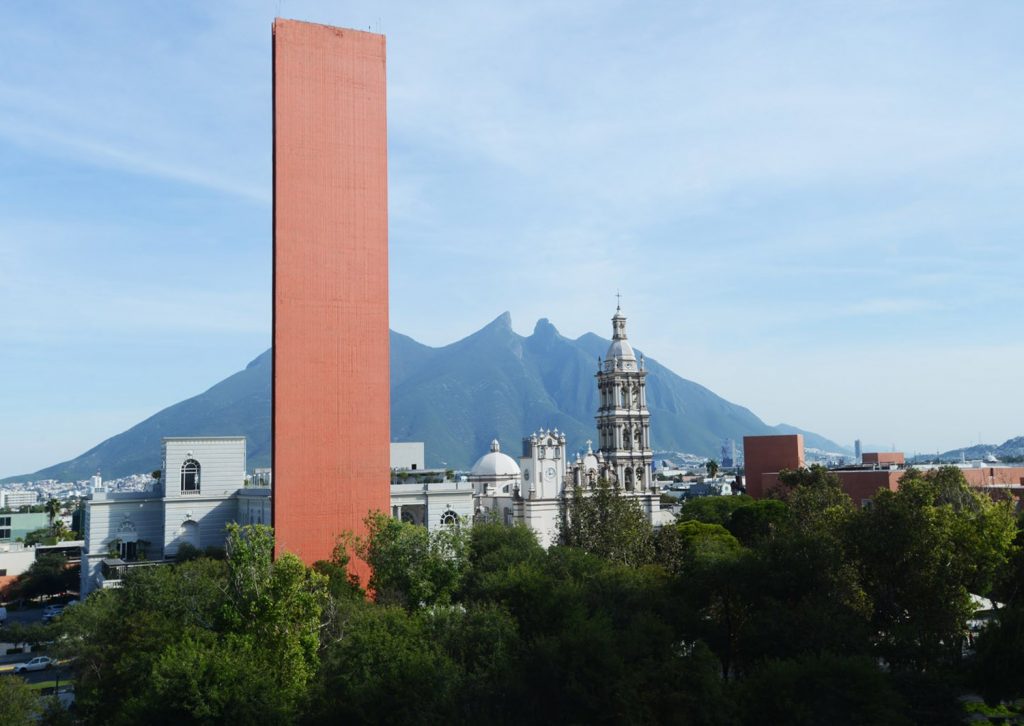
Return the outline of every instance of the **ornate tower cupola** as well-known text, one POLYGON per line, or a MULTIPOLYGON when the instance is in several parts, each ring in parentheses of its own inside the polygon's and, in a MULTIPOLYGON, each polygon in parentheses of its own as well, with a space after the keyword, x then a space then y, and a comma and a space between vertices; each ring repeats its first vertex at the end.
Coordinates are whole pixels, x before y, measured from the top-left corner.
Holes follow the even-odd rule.
POLYGON ((599 406, 596 418, 600 451, 607 465, 607 475, 614 479, 624 490, 642 492, 651 486, 651 464, 653 453, 650 447, 649 414, 646 401, 645 379, 646 375, 642 358, 638 360, 627 339, 626 330, 626 319, 618 306, 612 320, 613 331, 612 342, 603 362, 599 361, 599 369, 596 375, 599 392, 599 406))

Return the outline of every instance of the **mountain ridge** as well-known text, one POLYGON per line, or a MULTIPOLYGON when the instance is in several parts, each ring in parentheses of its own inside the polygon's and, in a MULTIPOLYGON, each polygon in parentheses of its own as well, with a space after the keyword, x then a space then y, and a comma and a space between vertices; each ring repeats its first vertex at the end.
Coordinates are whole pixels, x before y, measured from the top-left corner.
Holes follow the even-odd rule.
MULTIPOLYGON (((594 379, 598 357, 604 355, 611 341, 589 332, 573 340, 562 335, 547 317, 538 319, 530 336, 516 334, 508 311, 462 339, 437 348, 421 344, 410 336, 390 330, 391 360, 391 437, 393 441, 425 441, 428 466, 468 468, 496 437, 516 456, 520 438, 539 427, 560 429, 566 433, 570 451, 582 449, 596 435, 593 416, 598 404, 594 379)), ((48 479, 81 480, 100 470, 106 479, 150 471, 160 467, 160 439, 164 436, 246 435, 248 467, 270 465, 270 399, 272 354, 270 348, 239 371, 203 392, 157 412, 138 424, 98 444, 76 458, 25 475, 6 477, 2 482, 48 479)), ((723 441, 732 437, 741 446, 743 435, 803 432, 807 446, 835 451, 848 450, 817 434, 784 424, 770 427, 744 406, 727 401, 702 385, 683 378, 645 355, 653 449, 717 457, 723 441)))
MULTIPOLYGON (((998 460, 1005 460, 1018 461, 1024 459, 1024 435, 1010 438, 1001 444, 978 444, 949 450, 938 454, 937 458, 943 462, 957 462, 963 458, 975 461, 994 457, 998 460)), ((913 458, 917 461, 930 461, 937 457, 927 454, 920 454, 913 458)))

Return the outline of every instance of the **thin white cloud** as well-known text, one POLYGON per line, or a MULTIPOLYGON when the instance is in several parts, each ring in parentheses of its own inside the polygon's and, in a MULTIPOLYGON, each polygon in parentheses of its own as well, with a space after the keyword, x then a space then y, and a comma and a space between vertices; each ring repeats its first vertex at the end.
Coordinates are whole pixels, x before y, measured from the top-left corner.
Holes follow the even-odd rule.
POLYGON ((135 175, 150 176, 193 185, 268 205, 272 196, 266 185, 237 182, 220 176, 207 169, 186 166, 159 159, 141 152, 116 147, 95 139, 79 138, 34 124, 19 124, 13 120, 0 115, 0 137, 40 153, 74 159, 128 172, 135 175))

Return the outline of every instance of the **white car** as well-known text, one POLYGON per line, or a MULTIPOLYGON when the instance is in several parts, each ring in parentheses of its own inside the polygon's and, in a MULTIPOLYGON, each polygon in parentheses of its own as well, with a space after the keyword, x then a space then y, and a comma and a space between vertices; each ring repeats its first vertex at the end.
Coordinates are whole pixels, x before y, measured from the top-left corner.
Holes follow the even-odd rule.
POLYGON ((38 656, 27 662, 16 664, 14 668, 14 673, 18 674, 26 672, 46 670, 52 665, 53 661, 51 658, 44 656, 38 656))

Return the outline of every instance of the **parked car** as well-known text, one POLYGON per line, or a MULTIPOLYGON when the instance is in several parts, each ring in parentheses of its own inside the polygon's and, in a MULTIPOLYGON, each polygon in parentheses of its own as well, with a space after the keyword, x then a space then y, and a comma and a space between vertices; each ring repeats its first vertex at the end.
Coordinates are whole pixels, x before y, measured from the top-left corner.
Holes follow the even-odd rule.
POLYGON ((37 656, 29 661, 14 665, 14 673, 19 674, 24 672, 39 671, 48 669, 53 663, 52 659, 46 656, 37 656))
POLYGON ((48 622, 61 614, 64 609, 64 605, 47 605, 43 611, 42 618, 43 622, 48 622))

